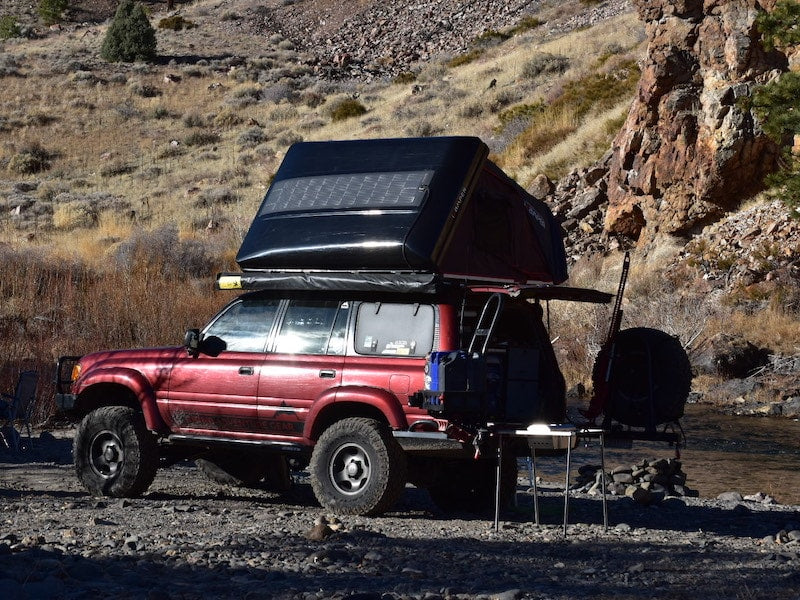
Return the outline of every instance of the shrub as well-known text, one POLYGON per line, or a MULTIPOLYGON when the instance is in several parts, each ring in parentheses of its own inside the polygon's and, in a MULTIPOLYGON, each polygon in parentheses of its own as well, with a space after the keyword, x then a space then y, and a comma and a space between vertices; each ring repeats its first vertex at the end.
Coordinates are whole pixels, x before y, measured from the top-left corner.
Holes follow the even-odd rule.
POLYGON ((53 155, 38 143, 33 143, 23 148, 18 154, 12 157, 8 164, 8 169, 16 173, 24 175, 38 173, 46 170, 50 168, 50 161, 53 155))
POLYGON ((478 59, 484 54, 484 50, 480 48, 477 48, 465 53, 459 55, 451 59, 447 64, 448 67, 453 68, 471 63, 478 59))
POLYGON ((202 146, 215 144, 220 141, 220 137, 218 134, 211 132, 194 132, 186 137, 183 143, 187 146, 202 146))
POLYGON ((514 36, 529 30, 534 29, 542 25, 544 22, 537 18, 532 16, 526 16, 516 25, 509 30, 508 32, 510 36, 514 36))
POLYGON ((68 8, 68 0, 40 0, 37 11, 39 15, 47 25, 51 25, 61 21, 63 12, 68 8))
POLYGON ((334 122, 345 120, 350 118, 364 115, 367 111, 366 107, 357 100, 352 98, 346 98, 337 102, 331 107, 330 114, 331 117, 334 122))
POLYGON ((392 83, 397 84, 406 84, 413 83, 418 78, 415 73, 409 71, 405 71, 398 74, 393 78, 392 83))
POLYGON ((281 147, 287 147, 300 142, 304 140, 303 136, 295 132, 291 131, 286 131, 279 135, 275 140, 277 144, 281 147))
POLYGON ((0 40, 5 40, 21 36, 21 31, 16 19, 16 18, 10 15, 3 15, 0 19, 0 40))
POLYGON ((101 57, 110 62, 152 61, 156 56, 156 42, 155 31, 151 25, 141 5, 130 0, 122 0, 107 32, 101 48, 101 57))
POLYGON ((169 277, 183 279, 191 277, 207 276, 213 269, 215 262, 209 252, 209 248, 204 244, 195 240, 180 240, 177 227, 173 225, 166 225, 152 231, 138 233, 119 245, 115 258, 119 266, 133 273, 143 269, 160 274, 167 280, 169 277))
POLYGON ((258 126, 254 126, 242 132, 238 138, 238 145, 246 147, 252 147, 264 142, 267 138, 262 129, 258 126))
POLYGON ((522 72, 523 76, 532 79, 543 74, 560 74, 567 70, 569 66, 569 60, 566 56, 547 53, 538 53, 523 66, 522 72))
POLYGON ((133 82, 130 87, 131 91, 136 95, 145 98, 154 98, 162 95, 161 90, 154 86, 148 84, 144 84, 139 82, 133 82))
POLYGON ((518 119, 529 121, 535 116, 544 112, 546 106, 542 101, 531 104, 523 104, 514 106, 506 110, 501 111, 498 115, 498 118, 502 126, 508 125, 509 123, 518 119))
POLYGON ((181 15, 174 15, 161 19, 158 23, 158 29, 166 29, 176 31, 180 31, 184 29, 188 30, 197 27, 195 23, 182 17, 181 15))
POLYGON ((191 113, 184 116, 183 121, 184 126, 188 128, 194 128, 203 127, 205 124, 205 120, 202 116, 195 113, 191 113))

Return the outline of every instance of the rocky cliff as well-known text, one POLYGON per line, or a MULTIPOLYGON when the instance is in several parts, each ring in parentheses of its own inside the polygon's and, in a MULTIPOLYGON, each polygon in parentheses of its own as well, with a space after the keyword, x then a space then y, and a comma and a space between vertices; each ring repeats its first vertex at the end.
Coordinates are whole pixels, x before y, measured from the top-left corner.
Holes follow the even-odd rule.
POLYGON ((774 168, 778 150, 765 136, 753 116, 738 104, 739 99, 748 95, 756 84, 765 82, 787 67, 786 57, 778 52, 766 53, 754 22, 759 10, 770 10, 774 0, 634 0, 634 4, 646 26, 649 41, 637 95, 622 129, 614 141, 606 177, 608 204, 604 225, 606 232, 645 242, 661 233, 680 234, 692 232, 717 218, 758 189, 764 175, 774 168))

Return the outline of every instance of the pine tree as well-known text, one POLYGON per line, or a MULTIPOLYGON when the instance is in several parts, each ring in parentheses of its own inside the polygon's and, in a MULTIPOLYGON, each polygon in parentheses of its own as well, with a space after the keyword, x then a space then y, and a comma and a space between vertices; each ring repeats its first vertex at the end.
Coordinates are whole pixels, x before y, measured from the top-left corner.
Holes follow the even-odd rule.
POLYGON ((156 56, 156 41, 155 30, 151 25, 141 5, 131 0, 121 0, 112 22, 107 32, 101 48, 101 57, 110 62, 124 62, 143 61, 148 62, 154 60, 156 56))
POLYGON ((68 0, 40 0, 38 7, 38 12, 40 16, 47 25, 52 25, 61 21, 62 19, 62 13, 68 8, 68 0))
MULTIPOLYGON (((800 74, 793 72, 786 72, 776 79, 757 89, 750 100, 750 106, 761 122, 764 130, 774 141, 785 148, 781 160, 781 169, 768 177, 765 182, 778 192, 787 206, 794 208, 793 215, 800 217, 800 157, 792 151, 792 143, 796 136, 800 136, 800 74)), ((764 46, 770 51, 777 45, 786 48, 800 45, 800 4, 795 0, 780 0, 772 12, 760 15, 757 22, 764 46)))

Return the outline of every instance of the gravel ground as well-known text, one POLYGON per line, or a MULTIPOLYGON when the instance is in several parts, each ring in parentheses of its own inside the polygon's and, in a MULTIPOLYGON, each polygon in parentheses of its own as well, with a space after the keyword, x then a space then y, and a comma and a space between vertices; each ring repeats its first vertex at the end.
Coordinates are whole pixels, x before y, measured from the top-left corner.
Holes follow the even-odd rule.
POLYGON ((532 524, 525 478, 519 480, 518 506, 502 515, 501 531, 494 532, 490 515, 448 515, 436 510, 425 492, 409 487, 396 511, 379 518, 344 517, 339 521, 316 506, 309 485, 301 479, 289 494, 218 487, 204 479, 190 463, 162 469, 145 497, 129 500, 92 498, 79 487, 70 463, 71 430, 61 430, 34 438, 31 450, 14 456, 0 450, 0 597, 7 598, 299 598, 419 598, 626 598, 798 598, 800 579, 800 507, 692 498, 671 498, 654 507, 640 507, 628 498, 610 498, 610 529, 604 532, 600 499, 583 494, 571 497, 569 535, 564 539, 560 526, 562 497, 552 488, 541 496, 542 526, 532 524))

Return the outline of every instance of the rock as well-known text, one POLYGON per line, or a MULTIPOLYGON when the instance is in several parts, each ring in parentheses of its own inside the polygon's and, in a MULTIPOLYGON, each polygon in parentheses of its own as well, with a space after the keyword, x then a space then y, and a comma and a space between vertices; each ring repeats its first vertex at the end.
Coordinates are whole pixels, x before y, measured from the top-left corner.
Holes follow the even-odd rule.
POLYGON ((700 360, 696 364, 701 372, 715 373, 729 379, 734 378, 744 378, 749 376, 757 369, 768 363, 770 351, 763 348, 759 348, 754 344, 740 336, 721 333, 714 336, 709 342, 706 351, 702 353, 700 360))
POLYGON ((729 492, 724 492, 718 495, 717 499, 724 502, 734 502, 738 503, 744 501, 742 496, 739 492, 733 491, 727 491, 729 492))
POLYGON ((513 589, 497 594, 491 596, 492 600, 517 600, 523 596, 522 590, 517 589, 513 589))
POLYGON ((544 174, 539 174, 534 179, 527 191, 536 199, 543 200, 553 192, 554 188, 553 182, 544 174))
POLYGON ((313 526, 305 535, 306 539, 314 541, 323 541, 335 532, 332 529, 325 523, 318 523, 313 526))
POLYGON ((739 201, 755 192, 766 174, 775 168, 779 151, 737 100, 749 94, 755 84, 765 80, 770 73, 787 69, 787 58, 779 52, 766 52, 760 42, 760 35, 753 22, 758 13, 747 0, 724 2, 675 2, 671 0, 633 0, 641 19, 645 22, 648 44, 637 95, 626 121, 613 143, 608 179, 609 206, 605 219, 606 232, 624 235, 643 244, 660 234, 682 234, 736 206, 739 201))

